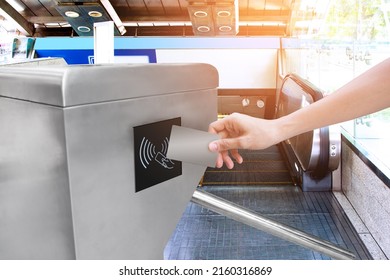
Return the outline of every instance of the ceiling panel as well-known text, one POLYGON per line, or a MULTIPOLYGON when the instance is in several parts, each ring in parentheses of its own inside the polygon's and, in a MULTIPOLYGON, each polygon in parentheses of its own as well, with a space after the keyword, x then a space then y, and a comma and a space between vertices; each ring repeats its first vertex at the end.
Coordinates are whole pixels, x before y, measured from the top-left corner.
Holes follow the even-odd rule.
MULTIPOLYGON (((20 0, 27 8, 27 10, 30 10, 34 15, 39 16, 52 16, 52 15, 49 10, 46 6, 50 7, 51 6, 55 7, 55 2, 51 0, 39 0, 41 1, 35 0, 20 0)), ((20 13, 23 14, 23 12, 20 13)))
POLYGON ((149 15, 152 15, 161 16, 165 15, 164 8, 163 9, 162 1, 158 0, 144 0, 145 5, 149 15))
MULTIPOLYGON (((69 35, 78 35, 66 23, 68 19, 63 17, 57 10, 58 3, 72 3, 81 4, 91 2, 98 3, 101 1, 109 1, 112 6, 114 11, 122 23, 129 32, 124 36, 134 36, 135 33, 139 36, 175 36, 179 33, 185 36, 194 36, 194 33, 188 31, 191 27, 193 23, 190 19, 188 8, 193 1, 202 2, 206 5, 213 5, 213 3, 230 2, 235 0, 122 0, 11 0, 20 4, 24 9, 18 12, 31 24, 35 24, 36 32, 29 35, 42 36, 52 36, 56 34, 54 30, 47 30, 54 27, 63 29, 58 34, 62 36, 68 32, 69 35)), ((293 35, 295 22, 291 17, 297 14, 296 10, 300 8, 301 0, 236 0, 238 5, 238 20, 239 31, 235 36, 249 36, 278 35, 289 36, 293 35)), ((305 11, 300 11, 299 16, 305 15, 305 11)), ((3 1, 12 1, 10 0, 0 0, 0 8, 3 1)), ((315 0, 306 0, 306 2, 315 2, 315 0)))
MULTIPOLYGON (((181 6, 180 1, 176 0, 164 0, 162 2, 165 14, 166 15, 179 15, 183 13, 183 12, 186 13, 187 12, 186 7, 187 5, 184 7, 181 6)), ((184 3, 183 1, 182 3, 184 3)))
MULTIPOLYGON (((142 0, 127 0, 128 5, 130 9, 128 10, 122 10, 122 9, 118 11, 118 14, 124 16, 147 16, 149 13, 144 1, 142 0)), ((116 7, 116 1, 112 1, 113 6, 116 7)))

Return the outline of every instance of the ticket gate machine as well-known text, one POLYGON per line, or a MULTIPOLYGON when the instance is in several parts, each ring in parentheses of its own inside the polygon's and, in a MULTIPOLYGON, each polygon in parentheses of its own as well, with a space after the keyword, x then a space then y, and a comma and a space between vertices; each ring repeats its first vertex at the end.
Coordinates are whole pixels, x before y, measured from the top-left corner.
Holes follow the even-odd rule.
POLYGON ((0 259, 161 259, 166 245, 205 170, 202 166, 172 161, 165 157, 171 125, 174 124, 207 131, 208 125, 217 118, 217 99, 218 73, 214 67, 204 64, 143 64, 137 65, 95 65, 27 68, 23 67, 0 67, 0 259))

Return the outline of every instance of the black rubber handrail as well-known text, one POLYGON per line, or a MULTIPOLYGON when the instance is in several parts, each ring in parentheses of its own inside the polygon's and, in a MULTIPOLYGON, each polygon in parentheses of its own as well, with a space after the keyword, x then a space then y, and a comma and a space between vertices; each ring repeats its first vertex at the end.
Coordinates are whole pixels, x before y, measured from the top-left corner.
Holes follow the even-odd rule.
MULTIPOLYGON (((306 93, 310 94, 313 98, 314 102, 315 102, 323 98, 324 96, 323 92, 313 84, 310 82, 304 79, 298 75, 293 73, 292 73, 285 75, 284 81, 285 81, 289 78, 291 79, 304 89, 306 93)), ((283 89, 283 84, 282 87, 283 89)))
MULTIPOLYGON (((325 176, 329 171, 329 145, 330 147, 329 138, 329 127, 321 127, 320 130, 320 148, 319 159, 316 168, 313 170, 312 175, 315 178, 321 178, 325 176)), ((313 84, 296 74, 291 73, 285 76, 282 86, 282 89, 284 83, 287 79, 291 79, 301 87, 304 91, 312 96, 314 102, 316 102, 323 98, 324 96, 323 92, 313 84)))

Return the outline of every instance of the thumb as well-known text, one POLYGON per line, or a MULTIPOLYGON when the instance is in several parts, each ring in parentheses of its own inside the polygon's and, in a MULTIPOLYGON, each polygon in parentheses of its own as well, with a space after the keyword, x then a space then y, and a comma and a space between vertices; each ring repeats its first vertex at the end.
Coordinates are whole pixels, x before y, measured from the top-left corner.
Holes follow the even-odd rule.
POLYGON ((230 138, 228 139, 222 139, 214 141, 209 143, 209 150, 212 152, 218 152, 225 151, 233 149, 239 149, 238 140, 234 138, 230 138))

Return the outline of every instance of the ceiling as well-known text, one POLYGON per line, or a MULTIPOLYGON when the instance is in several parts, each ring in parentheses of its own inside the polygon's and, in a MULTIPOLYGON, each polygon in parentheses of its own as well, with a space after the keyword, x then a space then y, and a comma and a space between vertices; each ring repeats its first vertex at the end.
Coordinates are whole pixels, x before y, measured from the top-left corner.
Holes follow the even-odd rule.
POLYGON ((116 21, 116 35, 133 36, 249 36, 293 36, 316 32, 317 25, 324 17, 329 1, 317 0, 0 0, 0 10, 3 21, 12 19, 16 22, 18 30, 24 35, 37 37, 58 36, 88 36, 93 35, 93 30, 89 32, 81 31, 80 25, 87 28, 95 21, 101 21, 112 20, 116 21), (75 11, 77 16, 65 16, 69 9, 75 11), (91 15, 92 11, 100 17, 91 15))

